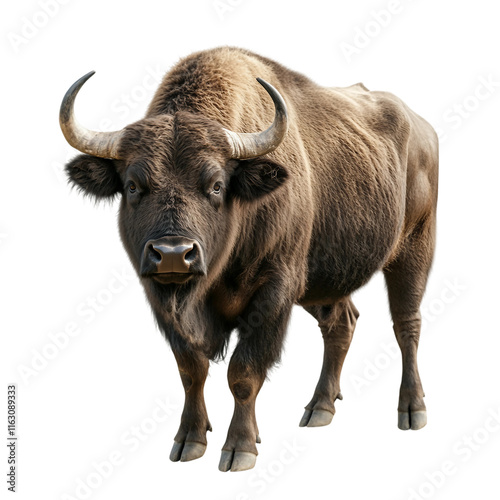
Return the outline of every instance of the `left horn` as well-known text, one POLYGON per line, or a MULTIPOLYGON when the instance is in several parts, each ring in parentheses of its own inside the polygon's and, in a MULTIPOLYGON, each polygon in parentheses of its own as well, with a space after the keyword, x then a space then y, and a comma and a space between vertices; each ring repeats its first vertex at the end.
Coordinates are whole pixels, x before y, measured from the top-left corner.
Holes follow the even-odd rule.
POLYGON ((118 152, 119 144, 123 135, 123 131, 109 132, 98 132, 87 129, 80 125, 74 116, 74 101, 79 91, 84 84, 95 72, 91 71, 73 84, 64 96, 60 110, 59 118, 61 129, 68 143, 73 147, 84 153, 102 158, 115 159, 120 159, 118 152))
POLYGON ((286 105, 284 100, 278 91, 270 84, 258 77, 257 81, 262 85, 272 98, 275 106, 275 118, 273 123, 266 131, 255 133, 239 133, 224 129, 232 149, 232 159, 252 159, 266 154, 276 149, 284 139, 288 129, 288 117, 286 105))

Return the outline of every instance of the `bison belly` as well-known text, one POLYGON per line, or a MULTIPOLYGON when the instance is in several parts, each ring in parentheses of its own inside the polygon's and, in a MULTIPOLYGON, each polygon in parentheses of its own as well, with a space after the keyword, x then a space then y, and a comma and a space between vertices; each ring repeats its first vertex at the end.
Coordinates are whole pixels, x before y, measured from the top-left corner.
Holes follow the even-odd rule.
POLYGON ((317 226, 313 232, 308 258, 308 272, 306 292, 299 302, 303 305, 318 304, 328 304, 340 297, 347 296, 365 284, 376 271, 380 270, 394 253, 399 241, 404 218, 404 199, 401 192, 393 192, 388 198, 387 193, 376 203, 351 204, 351 208, 342 202, 343 207, 338 206, 328 212, 317 226), (363 207, 359 210, 353 210, 352 206, 363 207))

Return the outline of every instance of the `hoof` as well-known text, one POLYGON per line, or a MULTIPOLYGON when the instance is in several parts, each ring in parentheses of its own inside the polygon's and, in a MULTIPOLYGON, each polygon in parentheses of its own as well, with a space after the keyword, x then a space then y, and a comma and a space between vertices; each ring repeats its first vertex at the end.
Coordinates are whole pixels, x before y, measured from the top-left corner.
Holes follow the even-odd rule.
POLYGON ((398 428, 402 430, 410 430, 408 429, 417 430, 423 428, 427 422, 427 415, 425 410, 423 411, 416 411, 402 412, 398 412, 398 428))
POLYGON ((233 472, 242 471, 252 469, 255 465, 257 456, 253 453, 249 452, 238 452, 222 450, 221 457, 219 465, 219 471, 226 472, 230 470, 233 472))
POLYGON ((330 424, 333 418, 334 414, 326 410, 308 410, 306 409, 302 418, 299 424, 300 427, 316 427, 325 426, 330 424))
POLYGON ((195 442, 184 442, 180 443, 175 441, 171 451, 170 456, 170 460, 176 462, 178 461, 185 462, 197 459, 203 456, 206 449, 206 445, 201 443, 195 442))

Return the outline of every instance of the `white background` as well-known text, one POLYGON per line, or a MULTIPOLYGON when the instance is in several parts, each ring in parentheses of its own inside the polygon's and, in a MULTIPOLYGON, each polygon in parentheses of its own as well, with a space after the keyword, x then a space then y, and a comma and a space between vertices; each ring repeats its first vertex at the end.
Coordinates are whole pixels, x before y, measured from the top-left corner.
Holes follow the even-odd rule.
MULTIPOLYGON (((42 1, 25 0, 2 7, 1 78, 2 175, 0 179, 0 244, 2 357, 1 436, 6 436, 6 385, 18 384, 18 495, 19 499, 118 498, 205 498, 225 500, 332 497, 346 499, 499 498, 500 431, 500 421, 498 295, 498 213, 500 84, 498 16, 491 1, 360 1, 356 2, 232 0, 151 1, 134 2, 83 0, 48 1, 50 16, 43 14, 42 1), (116 222, 117 203, 96 205, 68 188, 61 167, 75 152, 65 142, 58 126, 58 108, 65 91, 80 76, 93 69, 98 71, 77 99, 77 116, 89 128, 118 129, 142 117, 160 76, 190 52, 220 45, 242 46, 275 59, 326 86, 343 86, 362 81, 368 88, 393 91, 441 131, 438 249, 423 308, 425 323, 418 357, 429 416, 428 426, 419 432, 397 430, 397 404, 401 369, 380 274, 353 297, 361 315, 342 376, 343 402, 337 402, 337 413, 330 427, 298 429, 298 421, 314 390, 321 367, 323 341, 314 320, 298 307, 294 311, 281 366, 273 372, 258 398, 257 413, 262 440, 255 470, 224 474, 216 469, 234 404, 226 382, 227 363, 212 365, 205 396, 213 428, 204 458, 188 463, 171 463, 168 457, 182 409, 183 392, 173 355, 155 327, 149 308, 120 242, 116 222), (72 325, 79 330, 58 350, 53 341, 72 325), (94 466, 111 458, 121 459, 97 473, 94 466), (169 416, 157 405, 158 398, 170 404, 169 416), (135 427, 141 428, 142 442, 131 439, 135 427), (125 286, 113 280, 116 273, 124 275, 125 286), (89 312, 93 297, 100 311, 89 312), (357 50, 348 56, 348 43, 357 50)), ((7 449, 3 444, 0 460, 6 473, 7 449)), ((2 497, 8 486, 2 479, 2 497)))

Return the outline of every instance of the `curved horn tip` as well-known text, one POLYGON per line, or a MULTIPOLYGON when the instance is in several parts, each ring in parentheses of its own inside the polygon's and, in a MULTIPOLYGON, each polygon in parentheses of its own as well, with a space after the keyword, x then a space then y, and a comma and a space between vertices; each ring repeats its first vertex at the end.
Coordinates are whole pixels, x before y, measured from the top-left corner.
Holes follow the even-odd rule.
POLYGON ((76 96, 81 88, 86 82, 89 79, 96 73, 92 70, 74 82, 65 94, 60 107, 60 115, 59 115, 61 123, 65 122, 69 120, 73 100, 76 96))
POLYGON ((75 99, 78 93, 87 80, 95 74, 95 71, 90 71, 75 82, 66 93, 62 101, 60 109, 59 118, 60 126, 64 136, 69 144, 83 153, 103 158, 114 159, 120 159, 118 151, 120 140, 124 131, 108 132, 97 132, 87 129, 79 124, 74 115, 74 105, 75 99))
POLYGON ((97 72, 94 70, 89 71, 86 75, 85 75, 81 78, 87 78, 87 79, 94 75, 97 72))
POLYGON ((264 88, 273 101, 275 106, 275 115, 274 120, 271 126, 263 132, 253 133, 239 133, 224 129, 228 139, 232 152, 232 158, 241 160, 255 158, 274 151, 283 141, 288 130, 288 114, 286 104, 282 96, 271 84, 260 78, 256 79, 264 88))
POLYGON ((82 77, 81 77, 79 81, 83 80, 83 84, 97 72, 94 70, 92 70, 90 71, 82 77))
POLYGON ((70 88, 67 92, 67 94, 71 93, 76 90, 77 92, 96 72, 92 70, 77 80, 70 88))
POLYGON ((264 88, 272 98, 275 104, 279 103, 286 116, 287 114, 287 107, 285 102, 279 91, 271 84, 263 79, 259 77, 255 78, 264 88))

